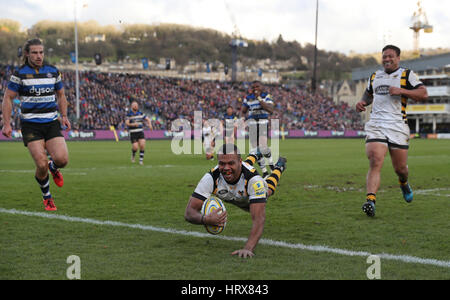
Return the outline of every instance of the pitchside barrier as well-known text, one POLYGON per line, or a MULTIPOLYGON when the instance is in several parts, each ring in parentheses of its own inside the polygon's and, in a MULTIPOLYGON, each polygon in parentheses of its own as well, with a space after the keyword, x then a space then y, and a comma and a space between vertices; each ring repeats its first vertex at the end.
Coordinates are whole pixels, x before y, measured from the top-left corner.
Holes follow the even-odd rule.
MULTIPOLYGON (((294 130, 285 131, 270 132, 270 138, 277 137, 281 139, 304 138, 365 138, 365 131, 350 130, 342 131, 320 130, 316 131, 294 130)), ((76 130, 72 131, 62 131, 66 140, 82 141, 103 140, 129 140, 129 133, 125 130, 85 130, 79 131, 76 130)), ((153 140, 169 140, 184 135, 184 138, 189 138, 194 139, 195 136, 201 136, 201 133, 193 131, 175 132, 163 130, 144 131, 146 139, 153 140)), ((450 139, 450 133, 441 133, 437 134, 412 134, 410 138, 446 139, 450 139)), ((18 131, 13 131, 11 140, 0 134, 0 141, 22 141, 22 135, 20 130, 18 131)), ((248 138, 248 131, 237 131, 237 138, 248 138)))

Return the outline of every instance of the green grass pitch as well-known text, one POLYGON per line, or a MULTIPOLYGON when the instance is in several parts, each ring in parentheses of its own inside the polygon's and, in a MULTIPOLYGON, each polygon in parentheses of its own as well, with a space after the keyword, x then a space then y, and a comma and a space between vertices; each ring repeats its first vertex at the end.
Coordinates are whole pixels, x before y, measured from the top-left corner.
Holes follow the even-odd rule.
MULTIPOLYGON (((34 166, 26 148, 19 142, 0 142, 0 214, 0 279, 66 279, 67 257, 77 254, 81 262, 81 279, 226 279, 284 280, 289 279, 367 279, 368 257, 259 244, 252 259, 241 259, 230 254, 244 245, 243 241, 181 234, 182 231, 206 233, 204 227, 187 223, 183 216, 188 199, 200 179, 217 161, 206 161, 203 155, 174 155, 170 149, 170 141, 151 141, 147 142, 144 167, 130 162, 131 148, 130 142, 68 142, 70 162, 63 172, 66 185, 60 189, 51 181, 51 190, 59 211, 47 213, 44 209, 39 188, 34 178, 34 166), (64 216, 151 226, 178 231, 162 232, 122 226, 110 226, 106 223, 68 222, 64 216), (12 209, 22 212, 36 212, 64 217, 59 219, 10 213, 12 209)), ((377 196, 377 216, 371 219, 360 210, 365 198, 365 178, 368 166, 363 139, 295 139, 280 141, 280 153, 289 160, 276 193, 267 203, 264 239, 292 244, 323 246, 349 251, 387 254, 437 260, 446 263, 450 262, 450 140, 412 140, 409 155, 410 182, 415 192, 414 202, 407 204, 403 199, 388 155, 384 163, 381 186, 377 196)), ((381 258, 381 279, 450 279, 450 267, 381 258)), ((247 238, 252 223, 249 214, 228 204, 228 224, 221 236, 247 238)))

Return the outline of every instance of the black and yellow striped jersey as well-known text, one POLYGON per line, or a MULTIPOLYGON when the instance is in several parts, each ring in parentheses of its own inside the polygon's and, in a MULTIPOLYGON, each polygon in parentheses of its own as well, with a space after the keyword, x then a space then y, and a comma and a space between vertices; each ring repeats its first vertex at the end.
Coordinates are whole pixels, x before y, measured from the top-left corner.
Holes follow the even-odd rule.
POLYGON ((406 114, 407 98, 403 96, 392 96, 388 93, 391 86, 411 90, 417 88, 423 84, 415 73, 407 68, 400 68, 390 74, 382 70, 377 71, 371 75, 368 81, 367 92, 373 96, 372 110, 370 116, 370 120, 385 122, 391 122, 406 121, 406 114))
POLYGON ((243 209, 248 209, 251 203, 257 203, 266 202, 267 196, 267 183, 258 173, 255 168, 254 168, 245 162, 242 162, 241 176, 237 182, 231 184, 226 181, 221 174, 217 165, 209 172, 205 174, 198 184, 192 196, 196 198, 204 201, 212 194, 224 201, 235 205, 243 209))

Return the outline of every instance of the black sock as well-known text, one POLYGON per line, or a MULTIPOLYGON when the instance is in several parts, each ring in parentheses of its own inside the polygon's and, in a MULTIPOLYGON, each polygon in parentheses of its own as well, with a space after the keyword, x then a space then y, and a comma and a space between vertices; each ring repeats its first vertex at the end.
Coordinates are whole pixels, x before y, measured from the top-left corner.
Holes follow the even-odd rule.
POLYGON ((43 197, 44 199, 48 199, 52 197, 49 191, 49 177, 47 174, 47 176, 45 179, 41 180, 36 177, 35 178, 39 185, 42 192, 43 197))

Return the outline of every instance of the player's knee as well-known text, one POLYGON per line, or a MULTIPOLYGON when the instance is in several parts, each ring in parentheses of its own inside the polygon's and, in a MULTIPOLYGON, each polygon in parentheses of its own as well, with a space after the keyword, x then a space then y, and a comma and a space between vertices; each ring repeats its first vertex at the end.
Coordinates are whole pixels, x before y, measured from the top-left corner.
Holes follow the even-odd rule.
POLYGON ((58 158, 54 160, 54 164, 55 164, 57 168, 63 168, 67 166, 68 162, 68 157, 60 157, 62 158, 58 158))
POLYGON ((373 152, 369 152, 368 155, 369 162, 370 164, 370 168, 374 169, 375 168, 381 168, 383 164, 384 158, 384 156, 377 154, 379 153, 373 152))
POLYGON ((43 158, 44 159, 41 159, 35 162, 37 170, 42 173, 47 172, 48 170, 48 164, 47 160, 43 158))
POLYGON ((62 168, 66 167, 68 163, 68 159, 63 160, 59 165, 61 169, 62 168))
POLYGON ((394 170, 397 175, 403 178, 407 178, 408 174, 408 167, 406 166, 394 166, 394 170))

